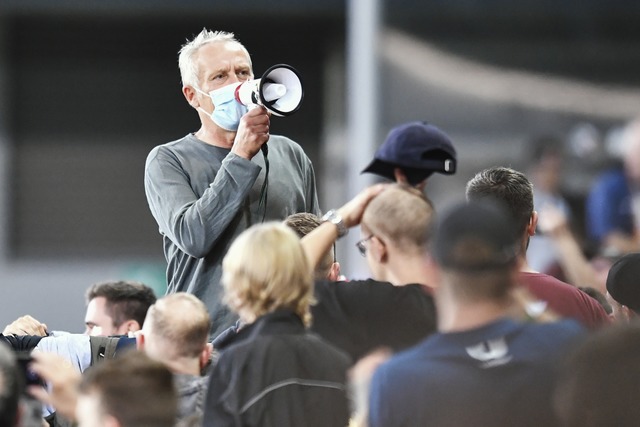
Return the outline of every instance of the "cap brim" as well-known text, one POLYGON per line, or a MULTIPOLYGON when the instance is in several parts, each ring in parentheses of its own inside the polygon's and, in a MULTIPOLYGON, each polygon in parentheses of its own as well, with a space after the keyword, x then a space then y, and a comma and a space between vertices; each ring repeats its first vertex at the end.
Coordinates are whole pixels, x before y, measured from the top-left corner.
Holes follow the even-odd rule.
POLYGON ((398 168, 402 169, 406 176, 409 184, 416 185, 428 178, 434 171, 417 168, 413 168, 391 163, 385 162, 375 158, 366 168, 361 171, 361 173, 372 173, 381 176, 395 182, 395 169, 398 168))
POLYGON ((389 163, 374 159, 368 166, 361 171, 361 173, 372 173, 389 179, 393 181, 395 178, 394 170, 397 166, 389 163))

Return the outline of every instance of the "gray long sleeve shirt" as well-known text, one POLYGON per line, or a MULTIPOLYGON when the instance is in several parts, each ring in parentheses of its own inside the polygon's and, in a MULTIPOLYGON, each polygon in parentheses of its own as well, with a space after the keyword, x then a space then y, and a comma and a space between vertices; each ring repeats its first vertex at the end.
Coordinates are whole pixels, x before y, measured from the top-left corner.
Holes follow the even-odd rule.
POLYGON ((293 141, 283 136, 271 135, 268 144, 269 170, 266 207, 260 204, 260 197, 266 175, 264 157, 260 152, 250 161, 236 155, 227 149, 210 145, 189 134, 183 138, 154 148, 147 157, 144 182, 148 203, 163 238, 164 254, 167 261, 167 277, 168 293, 183 291, 194 294, 206 304, 212 318, 212 337, 230 325, 236 319, 221 302, 222 290, 220 283, 223 257, 236 236, 252 225, 263 221, 280 220, 291 214, 299 212, 319 213, 313 166, 301 147, 293 141))

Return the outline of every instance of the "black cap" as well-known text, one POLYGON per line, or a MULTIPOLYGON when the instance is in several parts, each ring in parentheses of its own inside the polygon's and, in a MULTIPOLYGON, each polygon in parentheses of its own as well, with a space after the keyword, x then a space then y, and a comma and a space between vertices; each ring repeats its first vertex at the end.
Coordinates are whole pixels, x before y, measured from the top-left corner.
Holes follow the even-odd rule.
POLYGON ((432 243, 432 254, 438 263, 445 269, 464 272, 472 272, 501 269, 507 268, 515 263, 518 252, 518 234, 509 216, 496 204, 489 204, 485 202, 470 202, 457 205, 445 212, 438 223, 432 243))
POLYGON ((422 122, 417 121, 403 124, 392 129, 384 142, 376 152, 373 160, 361 173, 369 172, 394 180, 394 168, 401 168, 407 176, 410 184, 415 185, 427 178, 434 172, 446 174, 454 174, 456 170, 456 152, 450 139, 447 135, 435 126, 422 122))
POLYGON ((606 287, 608 292, 614 300, 634 311, 640 313, 640 253, 632 253, 623 256, 614 263, 609 270, 606 282, 606 287))

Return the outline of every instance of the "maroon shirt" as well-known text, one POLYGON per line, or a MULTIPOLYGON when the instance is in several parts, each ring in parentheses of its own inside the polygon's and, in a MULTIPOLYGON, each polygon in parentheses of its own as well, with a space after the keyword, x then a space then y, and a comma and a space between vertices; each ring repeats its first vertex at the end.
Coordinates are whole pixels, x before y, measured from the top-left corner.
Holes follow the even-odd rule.
POLYGON ((558 315, 574 319, 578 321, 587 328, 592 330, 610 322, 610 320, 605 310, 596 300, 577 288, 571 285, 561 281, 552 276, 540 273, 520 272, 518 279, 519 284, 523 286, 535 297, 540 300, 547 302, 549 308, 558 315))

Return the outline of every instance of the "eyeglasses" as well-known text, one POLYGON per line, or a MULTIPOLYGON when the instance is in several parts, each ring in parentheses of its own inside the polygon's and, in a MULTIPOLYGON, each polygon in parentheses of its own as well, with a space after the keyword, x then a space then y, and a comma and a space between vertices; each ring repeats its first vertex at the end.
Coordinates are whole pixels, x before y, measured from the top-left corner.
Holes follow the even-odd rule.
POLYGON ((367 246, 366 248, 365 242, 366 242, 375 236, 372 233, 370 236, 357 242, 356 245, 357 248, 361 255, 364 257, 366 256, 367 246))

